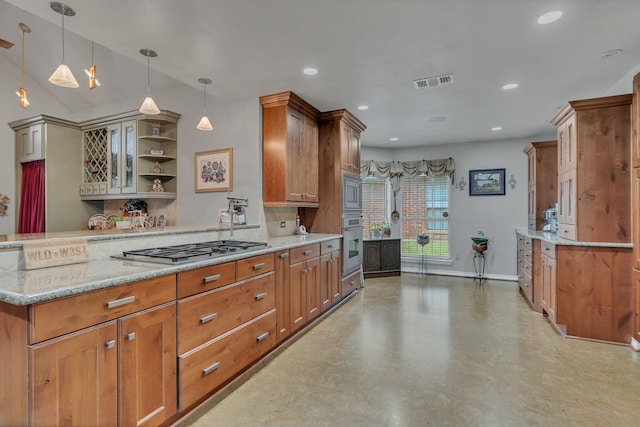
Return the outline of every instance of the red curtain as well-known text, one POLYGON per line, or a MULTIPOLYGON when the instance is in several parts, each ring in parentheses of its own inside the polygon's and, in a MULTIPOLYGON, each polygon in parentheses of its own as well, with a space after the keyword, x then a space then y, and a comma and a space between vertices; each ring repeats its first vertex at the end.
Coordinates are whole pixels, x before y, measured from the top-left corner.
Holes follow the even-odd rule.
POLYGON ((45 231, 45 160, 38 160, 22 164, 22 184, 18 228, 18 233, 39 233, 45 231))

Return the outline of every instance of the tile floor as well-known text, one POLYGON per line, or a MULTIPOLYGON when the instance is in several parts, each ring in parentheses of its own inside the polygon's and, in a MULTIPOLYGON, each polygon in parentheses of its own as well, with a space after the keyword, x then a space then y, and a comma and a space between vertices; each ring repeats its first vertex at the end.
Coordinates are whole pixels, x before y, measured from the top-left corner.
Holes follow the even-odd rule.
POLYGON ((627 347, 563 338, 555 334, 544 318, 531 312, 513 282, 488 281, 480 286, 471 279, 405 274, 401 277, 369 279, 360 293, 279 355, 243 385, 194 422, 194 426, 567 426, 640 426, 640 355, 627 347))

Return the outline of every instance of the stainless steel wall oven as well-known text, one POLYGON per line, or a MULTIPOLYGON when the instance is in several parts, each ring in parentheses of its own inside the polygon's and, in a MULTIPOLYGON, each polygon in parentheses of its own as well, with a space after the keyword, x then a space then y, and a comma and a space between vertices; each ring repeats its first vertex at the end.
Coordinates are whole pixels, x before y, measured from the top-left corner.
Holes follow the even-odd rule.
POLYGON ((362 263, 363 241, 363 231, 362 218, 359 216, 343 216, 343 223, 342 231, 343 237, 343 258, 342 267, 343 273, 349 272, 359 267, 362 263))

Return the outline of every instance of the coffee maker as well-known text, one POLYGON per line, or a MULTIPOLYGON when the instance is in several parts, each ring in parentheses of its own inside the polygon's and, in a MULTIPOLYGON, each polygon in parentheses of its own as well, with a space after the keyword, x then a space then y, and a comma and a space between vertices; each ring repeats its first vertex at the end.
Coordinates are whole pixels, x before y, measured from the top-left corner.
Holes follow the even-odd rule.
POLYGON ((547 209, 543 211, 541 215, 543 220, 545 221, 543 227, 543 231, 549 231, 547 232, 557 233, 558 227, 557 208, 557 204, 556 207, 547 209))

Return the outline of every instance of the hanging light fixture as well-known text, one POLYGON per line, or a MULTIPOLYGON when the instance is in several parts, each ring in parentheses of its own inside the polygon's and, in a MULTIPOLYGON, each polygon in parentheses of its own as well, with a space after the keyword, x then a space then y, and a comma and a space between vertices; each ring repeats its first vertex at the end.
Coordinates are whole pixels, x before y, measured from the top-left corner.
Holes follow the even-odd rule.
POLYGON ((84 69, 85 74, 87 75, 89 79, 88 86, 90 90, 95 88, 101 86, 100 82, 97 80, 96 75, 96 68, 94 64, 94 42, 92 42, 91 53, 91 67, 88 69, 84 69))
POLYGON ((157 106, 153 100, 150 96, 149 81, 150 83, 150 70, 149 57, 157 57, 157 53, 150 49, 141 49, 140 52, 142 55, 147 57, 147 96, 143 102, 139 110, 142 113, 148 115, 153 115, 160 114, 160 111, 157 106))
POLYGON ((206 89, 207 85, 212 83, 211 79, 205 78, 199 78, 198 81, 204 85, 204 113, 197 126, 197 129, 205 131, 212 131, 213 128, 207 116, 206 111, 206 89))
POLYGON ((62 62, 54 72, 48 79, 51 83, 62 87, 73 88, 79 87, 79 85, 68 66, 65 64, 64 35, 64 16, 75 16, 75 11, 70 7, 62 3, 56 2, 51 2, 50 5, 51 9, 62 15, 62 62))
POLYGON ((27 92, 24 86, 24 61, 25 33, 30 33, 31 31, 28 25, 20 22, 19 26, 22 31, 22 58, 21 81, 21 86, 19 90, 15 92, 19 98, 19 104, 21 108, 26 109, 30 104, 27 98, 27 92))

